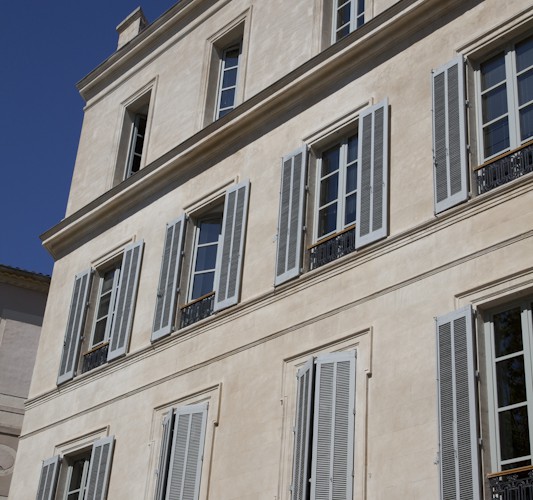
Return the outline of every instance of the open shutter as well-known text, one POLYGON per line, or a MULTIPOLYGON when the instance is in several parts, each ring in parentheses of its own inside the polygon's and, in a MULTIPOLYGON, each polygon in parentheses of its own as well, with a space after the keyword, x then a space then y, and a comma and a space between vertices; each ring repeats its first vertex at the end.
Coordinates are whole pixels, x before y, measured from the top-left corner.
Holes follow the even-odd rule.
POLYGON ((168 334, 173 330, 176 305, 176 299, 178 291, 182 252, 185 228, 185 215, 183 215, 176 220, 168 224, 166 228, 166 234, 158 288, 153 329, 152 333, 151 340, 154 341, 168 334))
POLYGON ((311 450, 312 420, 311 418, 313 405, 314 385, 314 360, 312 357, 308 362, 298 370, 297 381, 296 417, 294 429, 294 446, 293 469, 293 476, 291 488, 292 493, 291 500, 304 500, 308 499, 311 450))
POLYGON ((114 442, 114 436, 110 436, 96 441, 93 445, 88 473, 86 494, 83 500, 105 500, 107 496, 107 491, 109 480, 113 452, 114 442))
POLYGON ((133 316, 142 256, 143 244, 142 239, 140 242, 134 243, 127 246, 124 251, 115 309, 110 336, 110 343, 107 360, 110 361, 126 353, 129 344, 129 340, 132 326, 133 316))
POLYGON ((222 232, 217 257, 217 265, 215 281, 215 296, 214 311, 219 310, 237 303, 239 299, 240 285, 248 205, 249 180, 228 188, 226 193, 222 226, 222 232))
POLYGON ((65 335, 63 349, 57 383, 58 385, 73 378, 77 366, 82 335, 85 320, 92 273, 90 269, 82 273, 76 275, 74 285, 69 314, 65 335))
POLYGON ((360 248, 379 239, 386 237, 388 233, 388 165, 389 123, 388 98, 362 112, 359 119, 359 148, 358 152, 359 164, 359 172, 357 186, 357 213, 356 236, 356 248, 360 248))
POLYGON ((307 147, 303 146, 294 152, 282 158, 282 168, 277 243, 277 251, 275 285, 278 285, 300 274, 301 261, 305 195, 307 147))
POLYGON ((437 348, 437 364, 440 456, 441 500, 480 500, 480 485, 477 437, 476 396, 474 354, 473 321, 471 307, 467 307, 438 318, 436 322, 437 348))
POLYGON ((36 500, 53 500, 55 497, 59 467, 60 457, 57 455, 44 461, 42 465, 36 500))
POLYGON ((157 472, 157 480, 155 500, 164 500, 167 482, 169 465, 170 453, 172 438, 172 434, 174 422, 174 410, 170 410, 165 417, 163 421, 163 431, 159 464, 157 472))
POLYGON ((325 499, 352 500, 355 409, 355 351, 350 351, 319 356, 316 361, 316 371, 313 436, 313 456, 311 482, 311 499, 325 499))
POLYGON ((432 72, 433 118, 434 189, 435 193, 435 214, 440 212, 468 199, 468 180, 466 139, 464 65, 462 55, 447 64, 432 72))
POLYGON ((208 403, 186 406, 176 409, 174 432, 165 500, 197 500, 199 496, 200 482, 207 418, 208 403))

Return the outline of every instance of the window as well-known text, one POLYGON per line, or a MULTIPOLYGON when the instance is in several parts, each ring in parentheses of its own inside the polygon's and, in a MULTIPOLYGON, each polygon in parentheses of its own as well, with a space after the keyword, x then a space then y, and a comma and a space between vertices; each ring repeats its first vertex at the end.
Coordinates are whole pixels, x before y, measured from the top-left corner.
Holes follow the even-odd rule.
POLYGON ((70 458, 68 466, 65 493, 64 498, 67 500, 83 500, 87 487, 88 472, 90 463, 90 453, 86 453, 81 456, 70 458))
POLYGON ((120 256, 102 269, 88 269, 75 277, 73 292, 66 329, 57 384, 71 380, 77 372, 79 364, 82 372, 88 371, 124 355, 128 348, 133 319, 133 314, 142 258, 143 240, 126 246, 120 256), (90 303, 94 303, 95 312, 92 327, 85 322, 90 303), (80 361, 79 356, 86 330, 91 332, 89 343, 83 347, 87 348, 80 361), (95 272, 99 279, 91 280, 95 272), (91 302, 90 297, 96 295, 96 299, 91 302))
POLYGON ((147 115, 144 113, 136 113, 132 121, 132 128, 130 140, 130 148, 126 168, 125 178, 129 177, 140 169, 144 143, 147 121, 147 115))
POLYGON ((331 498, 353 498, 354 431, 355 419, 355 375, 356 351, 350 351, 323 355, 311 359, 298 370, 296 410, 294 430, 294 444, 291 498, 296 500, 331 498))
POLYGON ((239 65, 242 49, 242 39, 238 44, 230 46, 223 51, 220 63, 220 70, 217 94, 217 102, 215 119, 221 118, 235 107, 238 77, 239 65))
POLYGON ((334 13, 333 17, 334 21, 333 28, 333 38, 332 42, 335 43, 364 24, 365 0, 334 0, 334 13))

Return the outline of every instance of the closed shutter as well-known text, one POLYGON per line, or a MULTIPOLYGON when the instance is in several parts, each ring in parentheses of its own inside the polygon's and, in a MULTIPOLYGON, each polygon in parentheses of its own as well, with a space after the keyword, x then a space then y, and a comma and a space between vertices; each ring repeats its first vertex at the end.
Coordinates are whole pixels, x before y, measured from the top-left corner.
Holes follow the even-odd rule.
POLYGON ((359 172, 357 186, 357 213, 356 236, 356 248, 360 248, 379 239, 386 237, 388 233, 388 169, 389 117, 388 98, 361 113, 359 120, 359 172))
POLYGON ((314 360, 312 357, 305 365, 298 370, 297 381, 296 418, 294 429, 294 446, 293 469, 293 476, 291 489, 292 493, 291 500, 307 500, 308 496, 309 486, 310 460, 311 456, 310 452, 312 429, 312 417, 314 386, 314 360))
POLYGON ((73 378, 77 367, 79 352, 86 314, 92 273, 90 269, 80 274, 76 275, 65 336, 57 384, 60 384, 73 378))
POLYGON ((165 241, 155 310, 154 322, 151 340, 154 341, 170 333, 173 329, 176 304, 179 282, 181 263, 181 256, 183 245, 185 226, 185 215, 170 223, 167 224, 165 241))
POLYGON ((110 339, 110 343, 107 360, 110 361, 126 353, 128 346, 132 326, 134 309, 141 263, 143 247, 143 241, 141 241, 127 246, 124 251, 118 288, 115 311, 111 328, 110 339))
POLYGON ((313 436, 313 456, 311 482, 311 500, 318 500, 352 500, 355 409, 355 351, 350 351, 319 356, 316 361, 316 371, 313 436))
POLYGON ((197 500, 199 496, 200 482, 207 418, 207 403, 187 406, 176 409, 173 438, 167 485, 166 500, 197 500))
POLYGON ((60 456, 55 456, 44 461, 42 465, 36 500, 53 500, 55 496, 55 492, 57 484, 57 480, 59 469, 60 456))
POLYGON ((226 193, 222 226, 222 232, 217 257, 217 266, 215 280, 215 296, 214 311, 219 310, 237 303, 239 299, 240 284, 246 227, 249 189, 249 180, 229 188, 226 193))
POLYGON ((307 147, 302 147, 282 159, 282 171, 280 195, 280 203, 277 241, 277 251, 275 285, 278 285, 300 274, 302 245, 306 173, 307 147))
POLYGON ((471 307, 467 307, 436 319, 437 349, 437 362, 440 458, 441 500, 480 500, 480 486, 477 435, 476 390, 474 355, 473 322, 471 307))
POLYGON ((464 65, 462 55, 447 64, 432 72, 433 116, 433 137, 435 214, 440 212, 468 199, 468 180, 466 139, 464 65))
POLYGON ((161 446, 159 465, 157 472, 157 480, 155 500, 164 500, 167 483, 170 453, 172 438, 172 434, 174 422, 174 410, 170 410, 165 417, 163 421, 163 432, 161 446))
POLYGON ((114 436, 110 436, 96 441, 93 445, 88 473, 86 494, 83 500, 105 500, 107 496, 107 491, 109 480, 113 452, 114 442, 114 436))

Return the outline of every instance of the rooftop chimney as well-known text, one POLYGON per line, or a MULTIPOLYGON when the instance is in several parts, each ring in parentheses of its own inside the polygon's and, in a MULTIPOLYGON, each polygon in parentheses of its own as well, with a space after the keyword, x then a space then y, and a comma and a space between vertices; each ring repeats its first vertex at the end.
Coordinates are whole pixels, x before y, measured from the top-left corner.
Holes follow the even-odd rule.
POLYGON ((129 42, 142 31, 147 24, 147 21, 141 8, 142 7, 138 7, 118 25, 116 29, 119 35, 117 50, 129 42))

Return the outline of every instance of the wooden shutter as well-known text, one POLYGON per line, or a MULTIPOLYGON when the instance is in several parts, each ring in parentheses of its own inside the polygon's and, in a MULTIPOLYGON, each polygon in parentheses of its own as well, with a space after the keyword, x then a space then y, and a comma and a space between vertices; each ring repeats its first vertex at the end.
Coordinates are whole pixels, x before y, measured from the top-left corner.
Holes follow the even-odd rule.
POLYGON ((132 326, 134 309, 141 263, 143 247, 143 241, 135 243, 129 245, 125 248, 122 263, 115 309, 110 336, 110 342, 107 360, 110 361, 126 353, 128 346, 132 326))
POLYGON ((359 171, 357 186, 357 212, 356 235, 356 248, 360 248, 379 239, 386 237, 388 233, 388 171, 389 117, 388 98, 362 112, 359 119, 359 147, 358 151, 359 171))
POLYGON ((157 472, 157 480, 155 500, 164 500, 167 483, 169 463, 172 438, 172 434, 174 422, 174 410, 172 409, 165 416, 163 422, 163 430, 160 455, 159 464, 157 472))
POLYGON ((322 499, 351 500, 353 487, 354 428, 355 420, 355 351, 350 351, 319 356, 316 361, 316 374, 314 407, 313 446, 312 450, 313 456, 311 482, 311 499, 317 500, 322 499))
POLYGON ((113 452, 114 442, 114 435, 97 440, 93 445, 87 479, 87 488, 84 500, 105 500, 107 496, 107 491, 109 480, 113 452))
POLYGON ((307 500, 309 488, 310 460, 311 456, 312 416, 314 389, 314 360, 312 357, 308 362, 298 370, 297 379, 297 387, 296 416, 294 430, 294 443, 293 472, 291 489, 292 493, 291 500, 307 500))
POLYGON ((77 367, 80 347, 87 309, 88 299, 92 273, 90 269, 80 274, 76 275, 74 285, 69 314, 65 335, 62 354, 57 382, 58 385, 73 378, 77 367))
POLYGON ((214 311, 219 310, 237 303, 239 299, 240 284, 246 227, 249 189, 249 180, 229 188, 226 192, 221 236, 217 256, 217 266, 215 280, 215 296, 214 311))
POLYGON ((304 221, 305 188, 306 174, 307 146, 303 146, 294 152, 282 158, 282 167, 279 216, 278 225, 275 285, 278 285, 300 274, 302 251, 302 241, 304 221))
POLYGON ((181 264, 181 256, 182 252, 185 228, 185 215, 183 215, 176 220, 167 224, 165 241, 158 288, 153 329, 152 333, 151 340, 154 341, 168 334, 173 330, 181 264))
POLYGON ((199 496, 200 482, 207 418, 207 403, 181 407, 176 410, 172 447, 165 500, 197 500, 199 496))
POLYGON ((55 497, 55 490, 56 490, 59 467, 60 457, 57 455, 44 461, 42 465, 36 500, 53 500, 55 497))
POLYGON ((437 351, 437 365, 439 425, 441 500, 480 500, 479 460, 477 438, 476 388, 474 356, 473 321, 471 308, 467 307, 436 319, 437 351))
POLYGON ((433 144, 434 168, 435 214, 467 200, 468 196, 468 174, 466 142, 464 63, 461 55, 447 64, 432 72, 433 117, 433 144))

